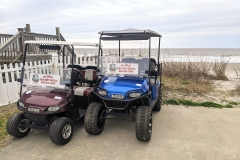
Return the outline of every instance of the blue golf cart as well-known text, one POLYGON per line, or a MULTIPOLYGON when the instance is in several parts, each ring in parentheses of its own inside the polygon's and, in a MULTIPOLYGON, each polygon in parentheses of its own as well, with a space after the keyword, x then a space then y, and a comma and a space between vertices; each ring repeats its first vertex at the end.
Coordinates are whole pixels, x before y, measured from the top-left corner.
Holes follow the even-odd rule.
POLYGON ((131 120, 135 122, 136 134, 137 139, 141 141, 148 141, 151 139, 152 129, 152 111, 161 111, 162 95, 161 81, 162 75, 162 69, 160 61, 160 43, 161 35, 156 32, 149 30, 128 29, 129 30, 103 31, 99 32, 100 36, 99 45, 99 50, 97 63, 98 83, 92 92, 93 100, 89 105, 86 112, 84 123, 86 132, 90 134, 97 135, 102 132, 105 124, 105 120, 109 118, 111 115, 128 116, 131 120), (137 56, 122 56, 120 46, 122 41, 139 41, 148 41, 149 48, 147 57, 137 56), (110 55, 102 52, 104 50, 101 46, 102 41, 118 41, 118 55, 110 55), (157 40, 158 49, 154 59, 151 52, 151 40, 153 39, 157 40))

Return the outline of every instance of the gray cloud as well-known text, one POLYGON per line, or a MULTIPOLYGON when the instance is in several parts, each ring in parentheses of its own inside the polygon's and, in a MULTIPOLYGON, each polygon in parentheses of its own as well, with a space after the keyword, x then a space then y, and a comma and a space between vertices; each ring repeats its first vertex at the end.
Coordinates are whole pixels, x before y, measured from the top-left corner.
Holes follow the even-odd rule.
POLYGON ((103 0, 99 1, 95 0, 90 0, 86 1, 82 0, 60 0, 56 1, 44 0, 40 1, 36 0, 26 1, 28 0, 13 0, 9 1, 5 0, 1 2, 0 11, 0 33, 8 33, 12 34, 16 33, 18 27, 24 27, 26 23, 31 24, 32 32, 37 32, 49 34, 55 34, 55 27, 60 27, 62 33, 67 40, 82 40, 98 42, 98 36, 97 32, 103 30, 112 30, 130 28, 136 28, 143 29, 148 28, 157 31, 163 35, 162 42, 162 47, 175 48, 193 47, 202 48, 206 47, 221 48, 240 48, 240 21, 239 17, 240 13, 240 0, 228 0, 227 2, 222 0, 211 0, 211 2, 207 0, 195 1, 186 0, 178 1, 171 0, 167 1, 158 0, 149 0, 145 1, 133 0, 123 0, 119 1, 103 0))

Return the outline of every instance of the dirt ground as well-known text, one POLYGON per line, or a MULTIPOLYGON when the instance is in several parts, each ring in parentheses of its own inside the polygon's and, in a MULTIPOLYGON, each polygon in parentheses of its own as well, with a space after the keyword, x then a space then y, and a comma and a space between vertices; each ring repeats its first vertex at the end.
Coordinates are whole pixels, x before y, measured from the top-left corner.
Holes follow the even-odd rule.
POLYGON ((26 160, 39 159, 52 159, 50 160, 67 159, 74 160, 79 159, 83 160, 92 159, 104 160, 117 159, 149 159, 184 159, 182 160, 191 159, 201 160, 204 159, 231 160, 240 159, 240 108, 218 109, 199 107, 191 107, 164 105, 161 111, 153 113, 153 132, 151 142, 140 142, 135 137, 135 126, 134 122, 127 121, 120 119, 115 119, 107 120, 104 131, 98 136, 88 135, 85 131, 84 126, 82 121, 76 123, 73 138, 66 146, 57 146, 51 142, 48 135, 48 131, 32 131, 27 137, 20 139, 13 138, 9 141, 8 145, 0 149, 0 159, 5 160, 17 160, 22 159, 26 160))

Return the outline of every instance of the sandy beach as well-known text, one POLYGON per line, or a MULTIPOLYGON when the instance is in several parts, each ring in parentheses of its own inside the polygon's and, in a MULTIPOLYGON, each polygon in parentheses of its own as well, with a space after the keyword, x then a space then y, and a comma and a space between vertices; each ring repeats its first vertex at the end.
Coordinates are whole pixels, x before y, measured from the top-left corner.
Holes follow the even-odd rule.
POLYGON ((230 77, 228 78, 233 79, 240 78, 240 77, 237 77, 236 72, 237 69, 240 73, 240 63, 228 63, 226 69, 226 73, 227 77, 230 77))

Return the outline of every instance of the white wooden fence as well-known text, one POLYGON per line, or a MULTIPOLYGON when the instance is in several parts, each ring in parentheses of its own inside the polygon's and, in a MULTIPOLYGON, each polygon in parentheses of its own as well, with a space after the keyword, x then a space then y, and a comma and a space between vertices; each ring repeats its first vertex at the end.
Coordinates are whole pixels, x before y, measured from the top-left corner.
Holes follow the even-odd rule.
MULTIPOLYGON (((16 102, 19 98, 20 87, 20 83, 18 81, 17 83, 17 78, 20 78, 21 70, 21 69, 23 65, 22 63, 18 64, 16 63, 14 66, 11 64, 8 66, 5 64, 3 69, 0 68, 0 106, 1 106, 16 102)), ((30 61, 29 65, 25 64, 25 75, 23 79, 28 80, 30 72, 33 73, 43 74, 47 74, 49 73, 49 69, 53 67, 61 67, 63 66, 62 62, 62 58, 61 56, 59 60, 57 56, 53 56, 51 61, 43 62, 45 61, 31 62, 30 61)), ((75 64, 80 64, 84 66, 89 65, 95 65, 96 61, 95 57, 80 57, 79 55, 76 59, 75 64)), ((65 61, 66 65, 70 64, 70 57, 66 57, 65 61)))

